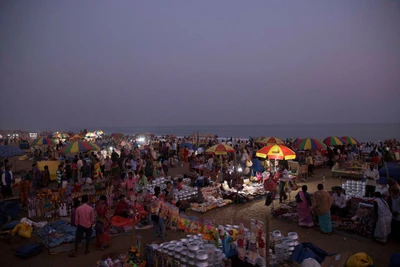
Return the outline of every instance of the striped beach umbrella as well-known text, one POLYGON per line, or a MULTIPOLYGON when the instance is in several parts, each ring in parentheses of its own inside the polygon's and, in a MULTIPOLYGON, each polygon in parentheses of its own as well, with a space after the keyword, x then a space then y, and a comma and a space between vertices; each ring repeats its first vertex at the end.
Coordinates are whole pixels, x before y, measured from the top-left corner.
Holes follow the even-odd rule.
POLYGON ((100 151, 100 147, 95 144, 90 143, 83 141, 78 141, 67 144, 61 151, 61 153, 74 153, 90 151, 100 151))
POLYGON ((54 145, 55 143, 56 142, 49 138, 38 138, 36 139, 32 142, 33 147, 35 145, 54 145))
POLYGON ((301 140, 301 142, 295 147, 299 150, 309 150, 313 149, 320 150, 326 150, 327 148, 327 146, 322 142, 314 138, 308 138, 301 140))
POLYGON ((227 155, 227 153, 231 153, 235 152, 235 149, 232 147, 228 145, 222 144, 219 144, 215 145, 206 150, 207 155, 208 154, 223 155, 227 155))
POLYGON ((346 142, 340 138, 338 137, 332 136, 328 136, 330 137, 326 137, 322 142, 326 145, 329 146, 333 146, 342 145, 346 144, 346 142))
POLYGON ((356 145, 360 143, 355 139, 352 137, 348 136, 345 136, 341 138, 348 144, 346 145, 356 145))
POLYGON ((256 152, 256 156, 258 157, 271 159, 280 160, 284 160, 295 159, 296 155, 294 151, 287 147, 283 145, 269 145, 271 146, 266 146, 256 152))
POLYGON ((259 143, 267 145, 273 145, 277 144, 279 145, 283 145, 284 143, 281 139, 274 137, 267 137, 263 139, 259 142, 259 143))
POLYGON ((295 138, 291 140, 292 145, 295 147, 304 139, 299 138, 295 138))

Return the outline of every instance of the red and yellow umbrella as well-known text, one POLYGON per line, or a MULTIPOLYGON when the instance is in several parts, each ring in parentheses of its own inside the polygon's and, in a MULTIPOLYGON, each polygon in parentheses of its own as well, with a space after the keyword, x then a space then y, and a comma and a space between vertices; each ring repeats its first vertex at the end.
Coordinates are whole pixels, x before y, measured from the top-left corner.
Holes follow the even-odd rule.
POLYGON ((330 146, 344 145, 346 142, 340 138, 335 136, 330 136, 328 137, 327 137, 322 141, 325 145, 330 146))
POLYGON ((284 160, 295 159, 296 155, 294 151, 287 147, 283 145, 269 145, 271 146, 266 146, 256 152, 256 156, 258 157, 271 159, 280 160, 284 160))
POLYGON ((255 143, 258 143, 267 137, 261 136, 259 138, 258 136, 255 140, 255 143))
POLYGON ((215 145, 206 150, 207 155, 208 154, 223 155, 227 155, 227 153, 231 153, 235 152, 235 149, 232 147, 228 145, 222 144, 219 144, 215 145))
POLYGON ((281 139, 274 137, 267 137, 258 142, 266 145, 275 145, 275 144, 279 145, 283 145, 284 143, 281 139))
POLYGON ((75 141, 77 142, 70 143, 65 146, 61 151, 61 153, 74 153, 90 151, 100 151, 100 148, 95 144, 90 143, 83 141, 75 141))
POLYGON ((355 139, 352 137, 348 136, 345 136, 341 138, 349 145, 356 145, 360 143, 355 139))

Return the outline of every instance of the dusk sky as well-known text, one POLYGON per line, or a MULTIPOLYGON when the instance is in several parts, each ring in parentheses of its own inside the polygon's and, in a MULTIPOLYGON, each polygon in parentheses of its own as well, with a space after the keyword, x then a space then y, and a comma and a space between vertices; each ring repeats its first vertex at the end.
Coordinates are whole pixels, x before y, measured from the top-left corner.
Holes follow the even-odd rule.
POLYGON ((41 129, 171 125, 188 125, 306 123, 359 123, 375 122, 400 123, 400 1, 265 1, 221 0, 205 1, 169 0, 165 1, 39 0, 1 0, 0 5, 0 129, 41 129))

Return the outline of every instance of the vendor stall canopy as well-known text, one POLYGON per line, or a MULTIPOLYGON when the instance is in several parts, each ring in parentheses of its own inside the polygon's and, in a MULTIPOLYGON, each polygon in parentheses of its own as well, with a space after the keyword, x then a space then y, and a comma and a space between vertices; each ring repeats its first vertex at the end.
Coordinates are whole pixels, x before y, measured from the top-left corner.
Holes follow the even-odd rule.
POLYGON ((35 139, 32 143, 32 146, 39 145, 54 145, 56 142, 53 140, 49 138, 39 138, 35 139))
POLYGON ((258 142, 266 145, 273 145, 275 144, 282 145, 285 143, 282 140, 276 137, 267 137, 258 142))
POLYGON ((358 145, 359 143, 357 140, 352 137, 348 136, 345 136, 341 138, 347 143, 345 144, 352 145, 358 145))
POLYGON ((227 153, 231 153, 235 152, 235 149, 232 147, 228 145, 222 144, 219 144, 215 145, 206 150, 207 155, 208 154, 221 155, 227 155, 227 153))
POLYGON ((61 151, 61 153, 74 153, 92 151, 100 151, 100 147, 98 145, 91 143, 90 143, 83 141, 75 141, 77 142, 70 143, 65 146, 61 151))
POLYGON ((338 137, 334 136, 328 136, 330 137, 326 137, 322 142, 327 146, 341 146, 346 144, 346 141, 338 137))
POLYGON ((296 155, 294 151, 287 147, 283 145, 273 145, 271 146, 266 146, 256 152, 256 156, 258 157, 271 159, 280 160, 284 160, 295 159, 296 155))
POLYGON ((299 150, 326 150, 327 148, 327 146, 322 142, 314 138, 308 138, 301 140, 301 142, 295 147, 299 150))

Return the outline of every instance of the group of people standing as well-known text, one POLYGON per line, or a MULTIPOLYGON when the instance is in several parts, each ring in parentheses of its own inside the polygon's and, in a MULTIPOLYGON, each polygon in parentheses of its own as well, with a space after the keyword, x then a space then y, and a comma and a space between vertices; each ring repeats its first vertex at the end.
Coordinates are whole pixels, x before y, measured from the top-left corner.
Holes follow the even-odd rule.
POLYGON ((71 225, 75 226, 77 227, 75 241, 75 246, 74 251, 69 255, 76 258, 79 245, 85 235, 85 255, 89 253, 89 246, 92 235, 93 227, 94 227, 96 235, 95 241, 95 245, 98 250, 103 250, 111 245, 110 226, 111 228, 110 208, 107 203, 107 199, 105 195, 100 196, 95 209, 88 204, 89 199, 87 195, 83 195, 80 203, 77 199, 74 204, 74 209, 71 218, 71 225))
MULTIPOLYGON (((340 187, 336 188, 336 192, 331 196, 328 191, 325 190, 323 184, 317 184, 318 191, 314 192, 312 195, 307 192, 308 188, 306 185, 302 185, 302 189, 296 196, 296 200, 298 209, 299 221, 299 225, 303 227, 314 227, 314 215, 318 217, 318 221, 321 233, 326 234, 331 234, 333 230, 331 218, 331 214, 334 213, 342 217, 347 215, 348 213, 346 198, 340 187)), ((376 241, 382 244, 386 243, 388 235, 392 233, 395 236, 396 240, 400 240, 400 190, 398 184, 392 181, 388 197, 383 196, 380 192, 374 192, 374 198, 373 202, 374 208, 374 215, 376 219, 376 223, 374 233, 374 237, 376 241)))

